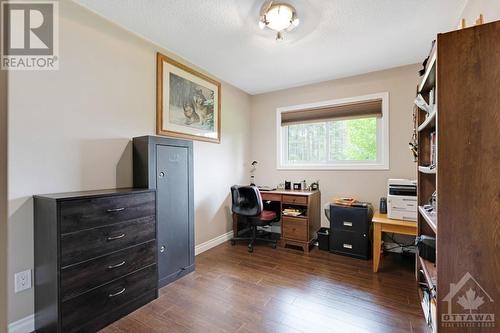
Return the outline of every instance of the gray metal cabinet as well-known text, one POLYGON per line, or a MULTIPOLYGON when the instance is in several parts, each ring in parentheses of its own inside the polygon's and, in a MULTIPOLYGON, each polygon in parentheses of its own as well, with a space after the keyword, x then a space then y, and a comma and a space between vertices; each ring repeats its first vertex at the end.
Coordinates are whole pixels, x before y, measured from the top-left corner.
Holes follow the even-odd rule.
POLYGON ((158 230, 157 235, 159 288, 177 279, 194 270, 194 223, 193 184, 193 145, 191 141, 151 136, 133 138, 133 181, 135 187, 144 187, 157 190, 157 216, 158 230))

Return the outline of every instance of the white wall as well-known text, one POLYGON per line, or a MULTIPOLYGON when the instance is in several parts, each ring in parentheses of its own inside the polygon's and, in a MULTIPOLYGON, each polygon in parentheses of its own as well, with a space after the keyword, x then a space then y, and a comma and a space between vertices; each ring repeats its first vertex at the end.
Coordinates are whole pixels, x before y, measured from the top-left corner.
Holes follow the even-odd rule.
MULTIPOLYGON (((408 147, 412 132, 412 113, 418 76, 419 65, 412 65, 371 73, 348 78, 330 81, 264 94, 252 96, 252 119, 251 134, 252 152, 251 157, 259 162, 256 174, 256 183, 274 186, 287 180, 298 181, 305 179, 308 184, 319 179, 322 201, 323 205, 336 196, 357 196, 360 200, 371 202, 378 208, 379 197, 386 196, 388 178, 405 178, 416 179, 416 167, 408 147), (276 169, 276 108, 311 103, 334 99, 352 97, 380 92, 389 92, 390 170, 372 171, 337 171, 329 170, 285 171, 276 169)), ((323 225, 329 225, 322 213, 323 225)))
POLYGON ((485 23, 500 20, 500 0, 468 0, 464 8, 463 12, 460 18, 465 18, 467 26, 469 27, 474 25, 476 20, 480 14, 483 14, 485 23))
MULTIPOLYGON (((33 313, 33 289, 14 294, 13 273, 33 267, 33 204, 32 195, 44 193, 132 186, 132 162, 131 137, 155 133, 156 77, 156 50, 175 56, 139 38, 69 1, 60 1, 60 70, 49 72, 11 72, 9 79, 9 127, 8 256, 9 323, 33 313)), ((229 186, 246 181, 249 152, 250 96, 228 84, 222 83, 222 144, 194 142, 195 180, 195 232, 197 245, 232 230, 229 212, 229 186)))

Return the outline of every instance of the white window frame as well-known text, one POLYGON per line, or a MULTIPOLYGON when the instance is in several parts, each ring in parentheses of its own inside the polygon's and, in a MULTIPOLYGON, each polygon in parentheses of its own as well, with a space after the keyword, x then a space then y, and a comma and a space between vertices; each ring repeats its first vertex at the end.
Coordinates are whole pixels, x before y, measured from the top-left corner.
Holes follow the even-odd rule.
POLYGON ((389 170, 389 152, 390 148, 389 141, 389 92, 382 92, 373 94, 340 99, 330 100, 314 103, 282 107, 276 108, 276 166, 278 170, 389 170), (307 109, 329 107, 337 105, 368 101, 381 98, 382 102, 382 117, 377 118, 377 161, 360 161, 356 162, 348 161, 341 161, 334 163, 308 164, 284 164, 284 151, 283 153, 284 142, 288 140, 287 133, 287 129, 281 126, 282 114, 288 112, 307 109))

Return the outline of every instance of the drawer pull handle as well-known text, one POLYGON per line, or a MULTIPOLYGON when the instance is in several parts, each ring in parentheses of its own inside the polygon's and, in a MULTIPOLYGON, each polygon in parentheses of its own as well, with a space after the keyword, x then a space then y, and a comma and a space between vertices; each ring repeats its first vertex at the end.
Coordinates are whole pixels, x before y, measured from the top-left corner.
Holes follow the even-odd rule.
POLYGON ((125 260, 117 264, 111 265, 108 266, 108 269, 112 269, 117 268, 123 266, 126 262, 125 260))
POLYGON ((343 247, 348 249, 352 249, 352 245, 350 244, 343 244, 343 247))
POLYGON ((353 225, 353 223, 348 221, 344 221, 343 224, 345 226, 352 227, 353 225))
POLYGON ((122 233, 121 235, 109 237, 106 239, 109 241, 120 239, 124 237, 125 237, 125 233, 122 233))
POLYGON ((119 212, 125 210, 125 209, 126 208, 123 207, 119 208, 107 209, 107 212, 110 213, 115 212, 119 212))
POLYGON ((126 288, 125 287, 123 288, 119 291, 118 292, 109 294, 108 297, 111 298, 119 295, 125 292, 126 288))

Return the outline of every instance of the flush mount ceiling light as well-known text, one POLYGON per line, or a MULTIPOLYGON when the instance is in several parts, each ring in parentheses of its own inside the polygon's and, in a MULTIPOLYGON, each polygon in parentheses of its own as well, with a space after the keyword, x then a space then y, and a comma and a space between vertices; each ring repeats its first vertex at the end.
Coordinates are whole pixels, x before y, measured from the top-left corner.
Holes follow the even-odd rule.
POLYGON ((292 5, 286 3, 280 2, 269 1, 264 3, 262 7, 259 22, 259 27, 262 29, 268 28, 276 32, 276 40, 283 40, 283 32, 288 32, 292 30, 299 25, 299 18, 297 17, 297 13, 295 9, 292 5))

